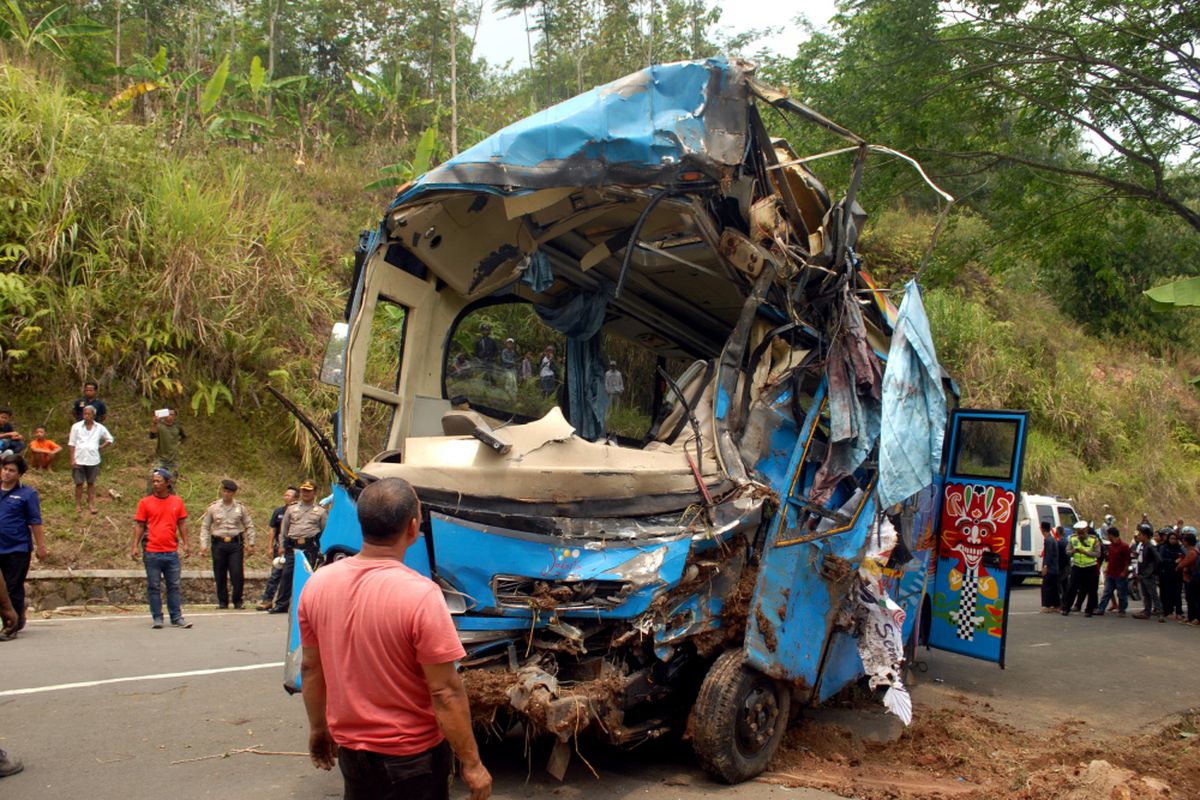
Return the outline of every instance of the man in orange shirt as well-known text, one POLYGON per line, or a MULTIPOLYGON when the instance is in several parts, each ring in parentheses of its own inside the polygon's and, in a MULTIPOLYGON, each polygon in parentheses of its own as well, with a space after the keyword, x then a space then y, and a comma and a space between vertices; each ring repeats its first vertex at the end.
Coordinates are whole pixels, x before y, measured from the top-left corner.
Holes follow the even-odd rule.
POLYGON ((63 448, 55 442, 46 437, 46 428, 40 425, 35 428, 33 439, 28 443, 29 457, 30 464, 36 469, 49 469, 56 458, 63 448))
POLYGON ((493 780, 482 763, 471 727, 468 698, 454 664, 465 655, 440 588, 402 563, 407 550, 420 534, 420 504, 412 487, 400 478, 387 478, 367 485, 358 499, 357 510, 364 542, 360 554, 318 569, 306 585, 297 609, 302 651, 301 684, 310 729, 309 752, 315 767, 329 770, 336 759, 343 775, 346 800, 447 800, 453 749, 472 800, 487 800, 493 780))
POLYGON ((181 564, 177 550, 182 550, 185 559, 189 554, 186 533, 187 514, 183 501, 171 491, 171 474, 167 469, 159 468, 152 471, 151 480, 152 493, 139 500, 135 515, 135 528, 130 557, 136 561, 141 555, 147 576, 147 594, 153 622, 152 628, 163 628, 162 603, 160 585, 165 579, 169 615, 172 627, 191 628, 192 624, 183 617, 181 606, 181 564), (145 552, 139 552, 145 540, 145 552))

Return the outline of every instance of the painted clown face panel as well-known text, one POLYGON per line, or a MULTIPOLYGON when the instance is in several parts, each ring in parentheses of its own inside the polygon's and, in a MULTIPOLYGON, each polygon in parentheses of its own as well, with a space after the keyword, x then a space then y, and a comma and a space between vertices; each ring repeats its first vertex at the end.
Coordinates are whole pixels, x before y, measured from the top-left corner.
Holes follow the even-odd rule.
POLYGON ((960 572, 974 572, 986 574, 985 555, 992 552, 998 557, 1000 570, 1008 568, 1011 521, 1016 499, 1012 491, 991 486, 950 484, 946 486, 942 518, 941 556, 958 559, 960 572))

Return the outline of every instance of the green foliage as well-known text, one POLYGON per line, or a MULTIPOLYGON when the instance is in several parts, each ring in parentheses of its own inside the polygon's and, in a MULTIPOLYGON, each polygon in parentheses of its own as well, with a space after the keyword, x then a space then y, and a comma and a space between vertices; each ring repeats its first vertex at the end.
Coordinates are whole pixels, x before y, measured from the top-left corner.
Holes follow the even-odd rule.
POLYGON ((219 64, 207 82, 199 100, 198 109, 202 116, 208 116, 216 106, 224 90, 229 73, 230 59, 227 54, 219 64))
POLYGON ((212 416, 216 411, 220 401, 224 400, 227 406, 232 408, 234 404, 233 395, 225 384, 218 380, 210 382, 199 380, 196 389, 191 398, 191 407, 194 415, 198 415, 201 404, 205 409, 207 416, 212 416))
POLYGON ((1200 277, 1194 277, 1173 282, 1146 290, 1142 293, 1151 301, 1153 311, 1164 311, 1183 306, 1200 306, 1200 277))
POLYGON ((10 38, 16 40, 27 58, 35 48, 41 48, 60 58, 65 58, 63 42, 74 38, 107 34, 108 30, 105 26, 86 22, 69 23, 65 21, 68 10, 67 5, 60 5, 48 12, 35 23, 29 24, 18 0, 4 0, 6 13, 0 20, 0 38, 10 38))
POLYGON ((414 156, 411 162, 403 161, 383 167, 379 170, 385 177, 367 184, 364 189, 371 190, 398 187, 418 177, 428 171, 435 151, 437 147, 437 130, 434 126, 425 130, 418 142, 414 156))

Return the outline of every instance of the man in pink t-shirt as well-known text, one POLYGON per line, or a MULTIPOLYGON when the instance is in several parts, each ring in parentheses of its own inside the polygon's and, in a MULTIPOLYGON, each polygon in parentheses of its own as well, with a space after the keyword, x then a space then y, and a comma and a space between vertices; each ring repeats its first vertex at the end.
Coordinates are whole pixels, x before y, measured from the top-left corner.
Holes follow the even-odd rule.
POLYGON ((447 800, 453 749, 461 764, 461 773, 473 800, 485 800, 491 793, 492 778, 481 762, 471 725, 468 699, 454 664, 465 655, 439 586, 402 564, 405 553, 419 535, 420 505, 412 486, 398 478, 387 478, 367 485, 358 499, 357 510, 364 542, 360 554, 319 569, 305 586, 298 608, 302 656, 302 691, 310 726, 309 751, 315 766, 329 770, 336 759, 344 778, 345 800, 447 800))

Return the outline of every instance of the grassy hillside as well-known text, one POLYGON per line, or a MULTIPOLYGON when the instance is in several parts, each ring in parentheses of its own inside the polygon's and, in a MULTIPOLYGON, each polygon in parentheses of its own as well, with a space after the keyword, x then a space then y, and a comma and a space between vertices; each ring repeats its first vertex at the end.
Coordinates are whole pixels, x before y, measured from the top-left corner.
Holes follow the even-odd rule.
MULTIPOLYGON (((1137 521, 1144 510, 1153 520, 1198 519, 1200 503, 1200 398, 1190 380, 1200 373, 1200 355, 1182 348, 1160 348, 1166 354, 1155 356, 1125 340, 1090 336, 1038 289, 1040 276, 1025 259, 989 246, 986 226, 967 214, 943 238, 927 272, 925 300, 940 358, 961 387, 963 407, 1028 409, 1033 414, 1024 481, 1026 491, 1074 497, 1079 512, 1089 517, 1102 515, 1102 503, 1111 505, 1120 520, 1137 521)), ((922 257, 933 220, 927 216, 895 210, 882 212, 867 229, 862 248, 870 265, 890 284, 911 275, 922 257)), ((1176 324, 1195 326, 1194 311, 1175 311, 1176 324)))
MULTIPOLYGON (((22 431, 45 420, 53 438, 65 445, 69 403, 84 377, 100 380, 118 445, 107 453, 98 515, 76 518, 67 470, 30 478, 44 495, 55 566, 125 565, 135 503, 143 490, 152 450, 146 431, 151 409, 172 403, 189 432, 179 492, 197 517, 223 477, 237 479, 261 526, 284 486, 322 468, 293 423, 263 392, 271 382, 319 415, 332 409, 332 393, 314 380, 328 326, 341 313, 357 231, 375 225, 387 194, 361 188, 401 155, 386 148, 331 148, 301 164, 285 146, 241 147, 198 139, 175 141, 167 130, 123 122, 52 80, 0 63, 0 278, 0 404, 15 406, 22 431)), ((1074 497, 1084 515, 1096 515, 1107 502, 1122 516, 1197 519, 1200 464, 1200 402, 1188 379, 1200 372, 1200 356, 1178 348, 1153 357, 1123 339, 1095 339, 1053 305, 1029 262, 990 241, 986 223, 962 214, 947 231, 923 279, 939 353, 962 387, 964 406, 1028 408, 1033 414, 1026 487, 1074 497)), ((895 208, 874 212, 862 243, 868 266, 886 286, 900 286, 921 261, 932 219, 895 208)), ((1193 325, 1192 317, 1181 312, 1178 325, 1193 325)))

